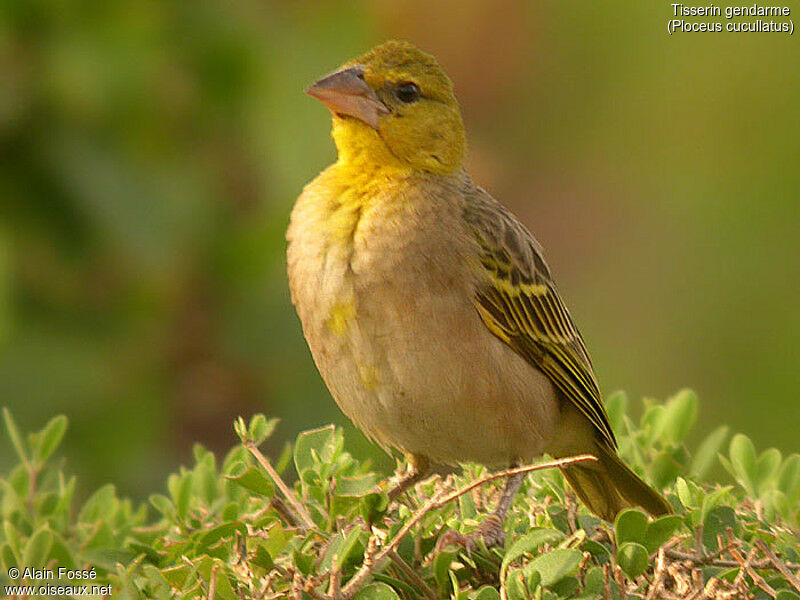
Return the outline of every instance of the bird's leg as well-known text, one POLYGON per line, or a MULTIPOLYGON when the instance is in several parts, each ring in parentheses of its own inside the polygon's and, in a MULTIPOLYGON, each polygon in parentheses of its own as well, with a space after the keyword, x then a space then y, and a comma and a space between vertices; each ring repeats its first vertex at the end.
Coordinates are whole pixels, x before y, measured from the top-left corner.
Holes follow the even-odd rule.
POLYGON ((487 547, 494 545, 502 545, 505 541, 505 534, 503 530, 503 525, 507 514, 514 499, 520 488, 525 477, 525 473, 519 473, 509 477, 502 495, 495 510, 481 523, 476 531, 468 537, 467 542, 468 549, 471 541, 474 547, 474 540, 482 537, 487 547))
POLYGON ((470 552, 476 548, 478 539, 482 539, 486 546, 502 545, 505 541, 505 534, 503 530, 504 521, 514 498, 518 492, 525 477, 525 473, 518 473, 507 478, 506 486, 495 510, 483 520, 475 531, 467 535, 451 530, 442 535, 436 545, 437 550, 451 544, 461 545, 470 552))
POLYGON ((402 472, 398 471, 394 477, 395 481, 393 486, 387 492, 390 501, 394 500, 426 476, 430 468, 430 462, 427 457, 421 455, 408 453, 406 457, 408 461, 408 467, 402 472))

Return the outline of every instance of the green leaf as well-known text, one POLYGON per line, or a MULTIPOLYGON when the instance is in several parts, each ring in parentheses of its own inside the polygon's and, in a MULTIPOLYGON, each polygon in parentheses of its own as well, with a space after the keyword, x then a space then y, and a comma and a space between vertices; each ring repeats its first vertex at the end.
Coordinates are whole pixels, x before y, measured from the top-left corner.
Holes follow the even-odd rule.
POLYGON ((698 500, 699 490, 696 484, 680 477, 678 477, 675 484, 675 491, 684 507, 688 509, 694 508, 698 508, 699 498, 698 500))
POLYGON ((51 531, 53 543, 49 553, 49 558, 48 562, 55 562, 59 567, 63 567, 67 569, 75 569, 76 565, 75 556, 73 555, 73 551, 59 534, 51 531))
POLYGON ((796 454, 791 454, 784 462, 780 470, 777 486, 787 497, 790 503, 797 504, 800 499, 800 455, 796 454))
POLYGON ((648 445, 652 444, 662 436, 667 424, 667 419, 668 415, 666 409, 663 405, 654 403, 647 408, 642 418, 642 425, 641 429, 647 434, 646 440, 648 445))
POLYGON ((779 470, 782 462, 782 456, 779 450, 771 448, 764 451, 759 457, 756 462, 755 469, 754 483, 758 494, 762 495, 766 490, 771 488, 777 479, 779 470))
POLYGON ((710 492, 703 497, 701 509, 701 522, 704 522, 709 512, 720 505, 728 495, 732 488, 731 486, 726 486, 710 492))
POLYGON ((400 600, 399 596, 391 587, 384 583, 372 583, 359 591, 353 598, 353 600, 400 600))
POLYGON ((316 557, 316 556, 309 553, 302 552, 295 550, 292 554, 293 560, 298 569, 303 575, 307 575, 311 574, 316 557))
POLYGON ((716 457, 720 451, 729 432, 729 428, 725 425, 721 425, 705 438, 694 455, 689 472, 692 476, 700 480, 704 478, 713 465, 716 457))
POLYGON ((512 572, 506 581, 506 589, 508 600, 528 600, 530 596, 529 596, 523 573, 520 569, 516 571, 512 572))
POLYGON ((178 589, 183 588, 186 584, 189 577, 196 569, 191 568, 188 564, 181 564, 173 566, 167 567, 156 572, 172 587, 178 589))
POLYGON ((3 570, 7 573, 10 568, 15 567, 19 567, 19 560, 9 544, 5 543, 0 546, 0 561, 2 561, 3 570))
POLYGON ((577 570, 583 556, 581 551, 574 548, 568 549, 556 549, 536 557, 526 566, 526 570, 529 568, 537 571, 541 576, 541 585, 545 587, 551 586, 565 577, 574 574, 577 570))
POLYGON ((193 482, 192 473, 187 472, 180 475, 173 474, 168 479, 168 488, 173 501, 175 505, 177 514, 180 519, 185 520, 191 498, 192 486, 193 482))
POLYGON ((511 563, 527 553, 532 553, 546 543, 554 543, 559 541, 565 537, 563 533, 555 529, 545 528, 536 528, 516 540, 505 554, 501 566, 501 571, 505 571, 511 563))
POLYGON ((367 474, 351 477, 340 477, 336 479, 336 483, 335 494, 338 496, 351 497, 362 497, 376 490, 379 480, 378 476, 372 472, 367 474))
POLYGON ((219 487, 218 474, 216 468, 216 461, 214 455, 197 444, 195 447, 196 465, 192 473, 193 491, 205 504, 210 504, 219 497, 219 487))
POLYGON ((525 583, 528 593, 533 594, 542 584, 542 575, 534 567, 531 563, 528 563, 523 570, 523 574, 525 579, 525 583))
POLYGON ((204 532, 198 539, 198 549, 208 548, 224 538, 233 537, 238 530, 243 536, 247 536, 247 528, 243 523, 233 522, 229 522, 220 524, 204 532))
POLYGON ((175 518, 176 514, 176 510, 172 501, 167 497, 161 494, 152 494, 148 499, 151 505, 163 515, 170 520, 175 518))
POLYGON ((592 539, 587 539, 581 546, 583 550, 588 552, 601 561, 607 561, 610 556, 610 552, 608 547, 592 539))
POLYGON ((5 541, 9 544, 11 549, 17 557, 18 560, 21 559, 21 539, 18 531, 10 520, 6 519, 3 523, 3 532, 5 536, 5 541))
POLYGON ((620 435, 624 432, 624 416, 627 412, 628 399, 624 391, 616 391, 609 395, 606 400, 605 406, 611 427, 615 434, 620 435))
POLYGON ((276 418, 267 420, 263 414, 257 414, 252 417, 248 427, 248 434, 251 441, 257 446, 261 445, 265 440, 271 436, 280 420, 276 418))
POLYGON ((403 598, 417 598, 418 594, 417 589, 404 581, 388 575, 385 573, 373 573, 373 579, 377 582, 384 583, 394 590, 403 598))
POLYGON ((84 523, 93 523, 101 519, 107 517, 116 510, 117 504, 115 485, 111 484, 106 484, 98 489, 85 503, 78 517, 78 521, 84 523))
POLYGON ((268 550, 261 545, 256 548, 255 554, 251 560, 252 563, 259 566, 267 571, 272 569, 274 566, 274 561, 268 550))
POLYGON ((577 577, 573 576, 569 576, 564 578, 550 588, 555 595, 559 598, 573 598, 575 594, 580 588, 580 583, 577 577))
POLYGON ((313 469, 315 465, 314 455, 321 457, 330 456, 334 443, 334 427, 331 425, 316 429, 303 432, 297 438, 294 449, 294 457, 297 473, 301 475, 308 469, 313 469))
POLYGON ((451 584, 449 576, 450 567, 452 563, 458 555, 458 552, 444 551, 438 554, 434 559, 432 567, 433 573, 439 589, 449 593, 451 584))
POLYGON ((737 529, 737 524, 734 510, 730 507, 726 506, 718 506, 708 512, 703 522, 703 545, 710 551, 715 551, 719 549, 717 541, 717 536, 722 536, 725 540, 726 530, 729 526, 735 533, 737 529))
POLYGON ((666 404, 666 411, 664 435, 668 440, 675 444, 681 443, 694 425, 697 419, 698 401, 697 397, 694 391, 686 389, 679 392, 666 404))
POLYGON ((243 443, 249 441, 249 436, 247 427, 243 418, 244 417, 239 416, 234 422, 234 431, 243 443))
POLYGON ((605 579, 602 568, 598 566, 592 566, 587 571, 584 579, 585 581, 584 587, 586 592, 593 594, 600 595, 603 591, 605 579))
POLYGON ((53 536, 50 530, 45 526, 36 531, 28 540, 23 550, 22 561, 26 567, 37 568, 42 568, 46 565, 53 543, 53 536))
POLYGON ((457 577, 455 573, 450 569, 449 574, 452 592, 451 596, 452 600, 461 600, 467 597, 461 592, 459 582, 457 577))
POLYGON ((239 600, 239 597, 234 590, 228 575, 227 565, 219 559, 215 559, 212 564, 208 569, 208 574, 204 573, 204 577, 208 583, 211 578, 211 566, 217 566, 216 583, 216 592, 215 599, 218 598, 221 600, 239 600))
POLYGON ((37 442, 33 449, 35 460, 41 464, 45 462, 59 446, 64 436, 68 425, 68 421, 67 417, 63 415, 59 415, 50 420, 40 433, 37 436, 37 442))
POLYGON ((644 545, 650 553, 656 552, 658 548, 671 538, 681 527, 684 521, 682 517, 678 515, 667 515, 654 520, 648 524, 644 541, 644 545))
POLYGON ((473 597, 473 600, 500 600, 500 595, 498 591, 494 588, 487 585, 482 586, 473 597))
POLYGON ((14 448, 22 463, 28 466, 29 462, 22 437, 12 416, 9 410, 4 407, 2 411, 7 432, 14 448))
POLYGON ((644 543, 648 524, 647 516, 639 509, 632 508, 621 511, 617 516, 615 520, 615 529, 617 544, 620 546, 626 542, 633 542, 644 543))
POLYGON ((736 434, 731 441, 729 452, 730 463, 734 471, 733 474, 749 494, 754 495, 755 489, 753 484, 755 472, 756 458, 755 449, 751 440, 746 436, 742 434, 736 434))
POLYGON ((496 589, 489 585, 484 585, 476 592, 471 596, 472 600, 500 600, 500 593, 496 589))
POLYGON ((268 537, 264 544, 265 549, 269 552, 271 556, 276 557, 287 547, 292 538, 292 534, 287 532, 280 523, 276 523, 269 531, 268 537))
POLYGON ((658 489, 666 487, 673 482, 681 471, 681 466, 672 456, 668 451, 661 451, 654 456, 647 470, 653 485, 658 489))
POLYGON ((633 542, 627 542, 619 546, 617 553, 617 561, 622 569, 630 579, 634 579, 646 571, 649 564, 649 555, 647 549, 640 544, 633 542))
MULTIPOLYGON (((21 499, 27 498, 30 487, 30 472, 27 466, 23 464, 18 464, 10 473, 6 482, 8 492, 14 493, 13 504, 17 505, 20 509, 25 509, 26 503, 21 499)), ((9 493, 5 500, 7 502, 12 502, 11 494, 9 493)))
POLYGON ((787 497, 782 491, 775 489, 770 489, 760 496, 764 506, 764 515, 767 522, 774 522, 776 513, 788 519, 791 515, 792 509, 787 497))
POLYGON ((321 568, 327 570, 335 569, 340 570, 354 554, 357 548, 364 549, 358 545, 362 535, 362 529, 356 525, 346 534, 340 531, 331 539, 321 564, 321 568))
POLYGON ((274 496, 274 485, 272 481, 265 476, 261 470, 252 465, 247 465, 240 463, 232 468, 231 473, 225 477, 234 482, 240 486, 248 490, 265 497, 270 498, 274 496))
POLYGON ((354 550, 357 548, 362 535, 362 530, 358 527, 353 527, 353 529, 345 536, 336 552, 336 559, 333 564, 334 569, 341 569, 348 560, 354 553, 354 550))
POLYGON ((366 523, 371 524, 378 522, 382 518, 389 506, 389 500, 388 495, 384 492, 379 493, 372 493, 365 496, 359 500, 359 512, 364 519, 366 523))
POLYGON ((784 589, 782 590, 778 590, 775 597, 775 600, 800 600, 800 595, 794 592, 789 590, 784 589))

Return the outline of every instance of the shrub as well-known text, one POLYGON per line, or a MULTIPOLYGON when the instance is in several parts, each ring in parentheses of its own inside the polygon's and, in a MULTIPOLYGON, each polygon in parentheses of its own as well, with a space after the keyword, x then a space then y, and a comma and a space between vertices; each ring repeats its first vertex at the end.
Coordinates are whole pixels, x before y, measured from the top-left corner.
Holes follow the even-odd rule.
MULTIPOLYGON (((498 496, 504 482, 477 465, 467 465, 461 474, 430 478, 392 504, 378 487, 382 479, 345 450, 344 432, 331 426, 304 432, 272 462, 258 450, 278 423, 261 415, 233 424, 242 442, 219 465, 214 455, 198 445, 194 450, 194 465, 168 477, 164 491, 140 506, 119 497, 111 483, 97 490, 79 507, 76 502, 76 482, 53 457, 67 429, 67 418, 55 417, 38 432, 24 437, 4 410, 5 427, 20 462, 0 480, 3 529, 0 533, 1 585, 110 585, 115 598, 311 599, 344 598, 387 600, 395 598, 520 599, 601 598, 800 598, 800 455, 783 456, 774 448, 758 453, 749 439, 740 433, 729 441, 726 427, 717 428, 691 453, 683 443, 697 416, 697 399, 691 391, 682 391, 664 403, 648 402, 638 425, 628 415, 625 395, 618 393, 608 399, 609 416, 620 441, 620 453, 641 475, 665 492, 676 514, 653 520, 637 509, 623 511, 612 525, 601 521, 578 504, 556 468, 531 471, 506 520, 507 541, 504 548, 435 548, 444 530, 473 531, 498 496), (730 485, 711 485, 706 478, 718 460, 731 475, 730 485), (56 571, 59 567, 76 571, 59 581, 46 581, 25 568, 56 571), (14 567, 22 570, 18 579, 8 577, 14 567)), ((25 593, 6 587, 6 595, 25 593)))

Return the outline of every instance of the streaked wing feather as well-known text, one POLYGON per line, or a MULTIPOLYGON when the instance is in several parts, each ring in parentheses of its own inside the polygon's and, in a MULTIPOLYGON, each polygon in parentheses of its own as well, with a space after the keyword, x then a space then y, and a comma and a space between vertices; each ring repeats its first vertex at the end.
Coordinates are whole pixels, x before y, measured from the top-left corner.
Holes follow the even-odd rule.
POLYGON ((601 439, 612 447, 616 446, 591 362, 583 340, 557 291, 549 269, 543 258, 541 248, 534 238, 514 216, 482 190, 478 189, 467 204, 465 216, 481 249, 481 263, 486 275, 476 294, 476 307, 484 322, 493 333, 548 376, 557 388, 593 423, 601 439))

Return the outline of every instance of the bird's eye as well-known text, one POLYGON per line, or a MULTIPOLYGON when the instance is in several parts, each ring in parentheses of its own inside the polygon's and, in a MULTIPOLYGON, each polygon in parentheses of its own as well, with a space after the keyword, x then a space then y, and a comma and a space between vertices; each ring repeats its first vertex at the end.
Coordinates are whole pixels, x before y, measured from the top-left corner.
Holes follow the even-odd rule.
POLYGON ((411 103, 417 100, 420 96, 420 89, 415 83, 410 82, 397 85, 395 92, 399 100, 405 103, 411 103))

